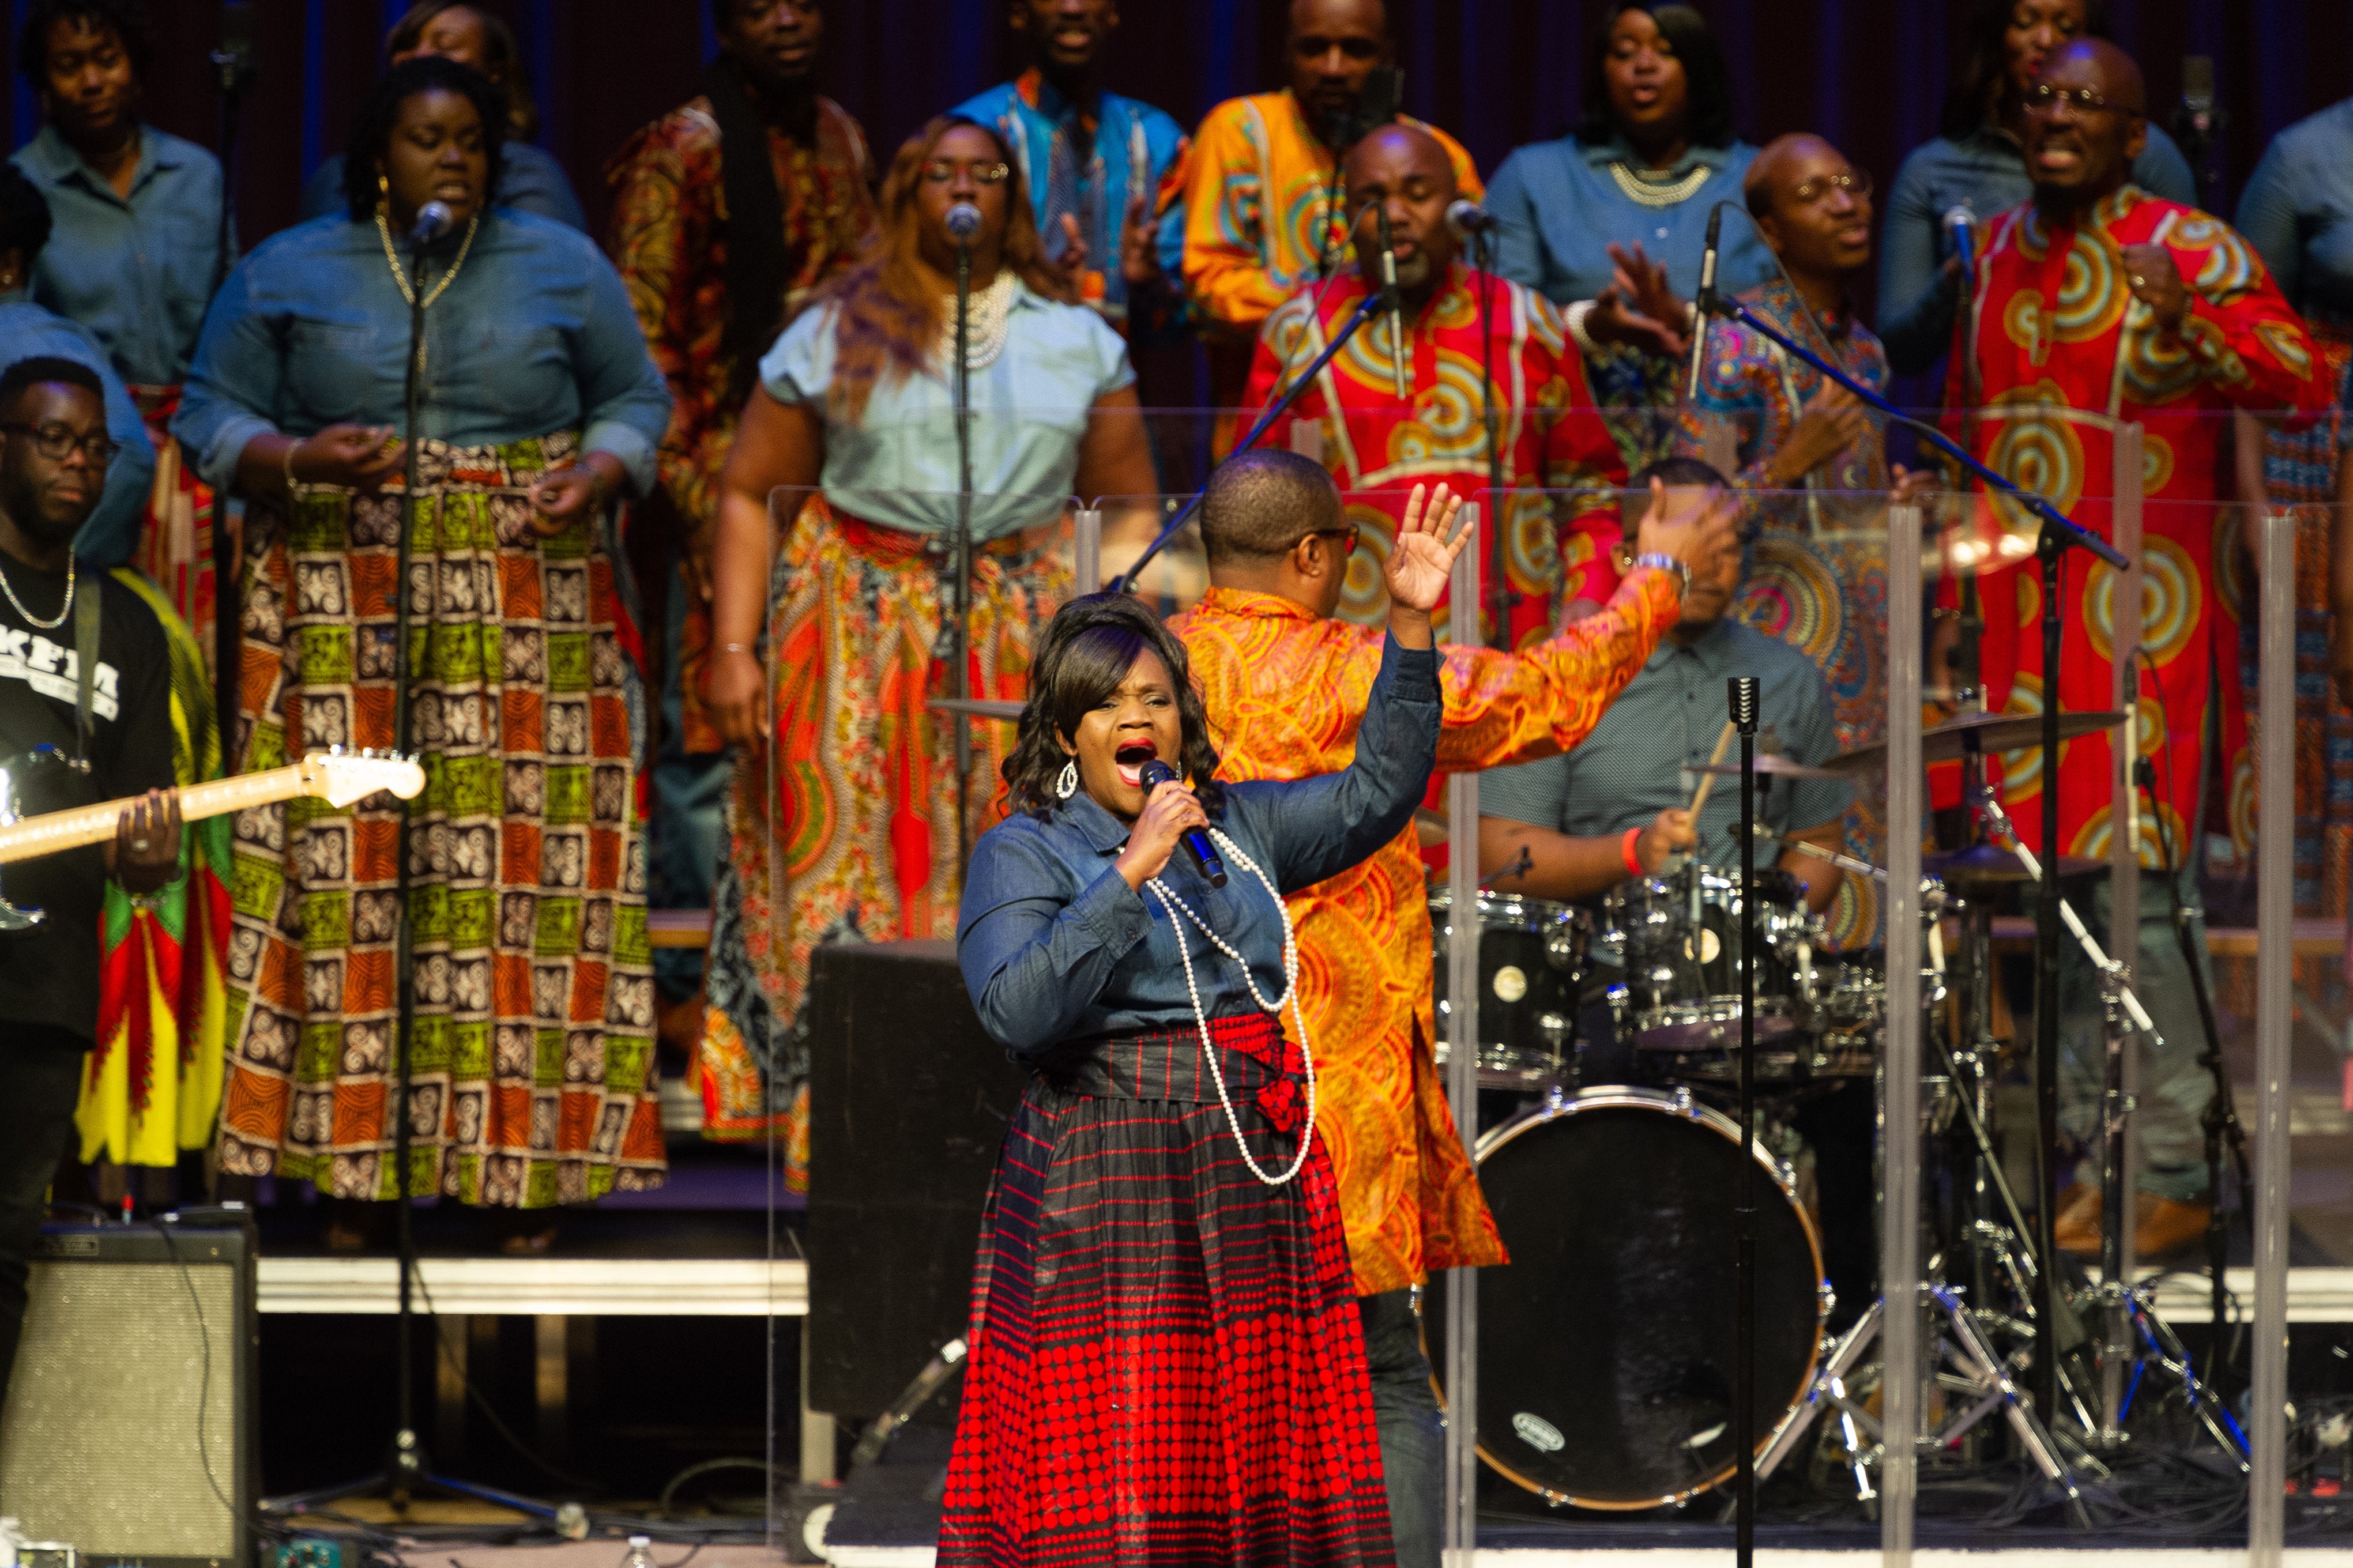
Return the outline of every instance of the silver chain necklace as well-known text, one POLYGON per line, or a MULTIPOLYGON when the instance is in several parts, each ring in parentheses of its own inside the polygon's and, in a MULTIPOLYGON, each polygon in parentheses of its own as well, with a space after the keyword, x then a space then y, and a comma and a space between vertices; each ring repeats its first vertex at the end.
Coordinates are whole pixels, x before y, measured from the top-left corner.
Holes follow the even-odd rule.
POLYGON ((60 627, 70 614, 76 590, 75 557, 69 552, 64 599, 58 616, 53 619, 44 620, 33 615, 16 595, 4 572, 0 572, 0 593, 5 593, 8 602, 21 617, 36 629, 49 630, 60 627))
POLYGON ((1286 995, 1271 1001, 1261 994, 1245 959, 1156 876, 1145 883, 1169 913, 1203 1047, 1230 1130, 1246 1166, 1261 1184, 1275 1188, 1291 1183, 1303 1167, 1314 1132, 1317 1079, 1297 984, 1298 955, 1295 935, 1286 905, 1264 871, 1221 830, 1210 828, 1210 837, 1233 861, 1254 875, 1273 900, 1282 922, 1286 995), (1219 1061, 1181 924, 1175 920, 1178 912, 1240 968, 1250 996, 1262 1011, 1278 1015, 1287 1000, 1299 1030, 1306 1088, 1305 1115, 1293 1161, 1281 1175, 1270 1175, 1256 1161, 1242 1134, 1219 1061))

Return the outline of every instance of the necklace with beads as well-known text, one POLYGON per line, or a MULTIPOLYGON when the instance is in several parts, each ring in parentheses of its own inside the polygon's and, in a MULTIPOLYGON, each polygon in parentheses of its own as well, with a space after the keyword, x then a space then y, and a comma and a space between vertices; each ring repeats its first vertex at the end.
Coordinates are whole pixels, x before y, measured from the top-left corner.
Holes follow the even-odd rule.
POLYGON ((61 608, 54 619, 44 620, 33 615, 16 595, 4 572, 0 572, 0 593, 5 593, 8 603, 25 621, 37 629, 47 630, 57 629, 64 624, 72 608, 76 588, 76 571, 74 556, 69 552, 66 588, 61 608))
POLYGON ((1705 164, 1698 165, 1679 179, 1667 180, 1650 171, 1637 172, 1630 163, 1620 159, 1609 163, 1610 174, 1620 191, 1633 201, 1649 207, 1661 208, 1676 205, 1694 195, 1715 172, 1705 164))
MULTIPOLYGON (((1012 269, 1001 265, 987 287, 972 292, 968 298, 965 366, 967 372, 986 369, 1000 356, 1007 340, 1008 318, 1019 283, 1012 269)), ((955 345, 955 297, 951 292, 943 321, 937 362, 953 373, 955 345)))
MULTIPOLYGON (((379 204, 375 212, 375 219, 386 261, 405 302, 417 308, 417 298, 413 286, 398 258, 390 231, 385 205, 379 204)), ((478 209, 471 219, 455 260, 425 296, 422 308, 430 308, 452 284, 465 262, 479 227, 480 215, 478 209)))
POLYGON ((1261 994, 1243 955, 1220 937, 1158 877, 1145 883, 1169 913, 1205 1056, 1234 1139, 1247 1168, 1261 1184, 1275 1188, 1292 1183, 1303 1166, 1314 1136, 1316 1099, 1316 1079, 1311 1045, 1299 997, 1297 943, 1287 907, 1265 872, 1222 831, 1212 827, 1208 833, 1226 857, 1255 876, 1274 903, 1282 922, 1285 995, 1270 1001, 1261 994), (1250 995, 1263 1012, 1278 1015, 1287 1001, 1298 1028, 1305 1078, 1306 1105, 1298 1146, 1290 1167, 1278 1175, 1271 1174, 1257 1163, 1243 1135, 1219 1064, 1219 1053, 1213 1041, 1182 928, 1176 921, 1179 913, 1240 969, 1250 995))

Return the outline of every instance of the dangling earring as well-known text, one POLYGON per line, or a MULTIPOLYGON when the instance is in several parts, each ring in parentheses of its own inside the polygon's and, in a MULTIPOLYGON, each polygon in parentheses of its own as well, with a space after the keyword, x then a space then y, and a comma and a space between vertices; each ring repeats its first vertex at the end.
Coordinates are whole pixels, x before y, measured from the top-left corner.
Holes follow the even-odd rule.
POLYGON ((1059 797, 1066 801, 1074 795, 1079 785, 1079 777, 1074 760, 1066 762, 1065 767, 1057 777, 1056 789, 1059 797))
POLYGON ((388 175, 380 170, 378 179, 380 209, 388 209, 388 175))

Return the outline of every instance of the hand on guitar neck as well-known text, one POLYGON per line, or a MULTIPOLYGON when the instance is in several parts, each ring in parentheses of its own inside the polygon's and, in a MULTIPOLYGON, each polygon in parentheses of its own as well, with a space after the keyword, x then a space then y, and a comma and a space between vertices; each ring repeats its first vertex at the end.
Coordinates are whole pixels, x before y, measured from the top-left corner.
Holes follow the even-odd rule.
POLYGON ((124 804, 119 813, 115 837, 104 848, 109 875, 134 898, 152 895, 178 877, 183 824, 178 789, 168 791, 153 790, 124 804))

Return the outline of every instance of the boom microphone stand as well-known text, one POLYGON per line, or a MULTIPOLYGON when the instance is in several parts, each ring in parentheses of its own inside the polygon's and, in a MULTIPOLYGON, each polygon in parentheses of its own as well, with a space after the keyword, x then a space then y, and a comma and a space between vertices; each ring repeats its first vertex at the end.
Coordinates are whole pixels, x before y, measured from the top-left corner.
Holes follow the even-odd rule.
POLYGON ((1488 473, 1489 565, 1489 596, 1493 618, 1489 642, 1496 649, 1508 650, 1513 645, 1507 622, 1514 598, 1507 577, 1508 550, 1505 528, 1502 525, 1505 473, 1500 447, 1500 416, 1494 397, 1493 342, 1492 327, 1493 245, 1491 234, 1483 229, 1473 236, 1475 263, 1479 278, 1478 301, 1481 321, 1482 416, 1488 473))
POLYGON ((1735 1386, 1736 1507, 1736 1563, 1738 1568, 1750 1568, 1754 1562, 1757 1483, 1755 1447, 1756 1314, 1755 1099, 1756 951, 1756 739, 1759 715, 1760 681, 1755 677, 1734 677, 1727 681, 1729 715, 1740 737, 1741 831, 1740 948, 1741 1041, 1738 1077, 1738 1110, 1742 1145, 1736 1173, 1736 1365, 1735 1386))
MULTIPOLYGON (((237 151, 245 98, 259 75, 250 0, 228 0, 222 9, 221 47, 210 54, 219 92, 218 140, 223 195, 217 225, 217 262, 212 288, 216 292, 234 263, 234 216, 237 182, 237 151)), ((227 497, 217 497, 212 531, 216 626, 216 711, 226 736, 237 710, 240 620, 235 611, 237 563, 233 558, 226 513, 227 497)))
MULTIPOLYGON (((965 200, 952 205, 945 225, 957 245, 953 366, 954 419, 959 472, 955 534, 951 543, 954 695, 963 705, 970 700, 969 615, 970 611, 972 475, 968 350, 972 241, 983 222, 977 206, 965 200)), ((957 864, 969 863, 971 739, 969 712, 961 704, 953 715, 957 803, 957 864)))

